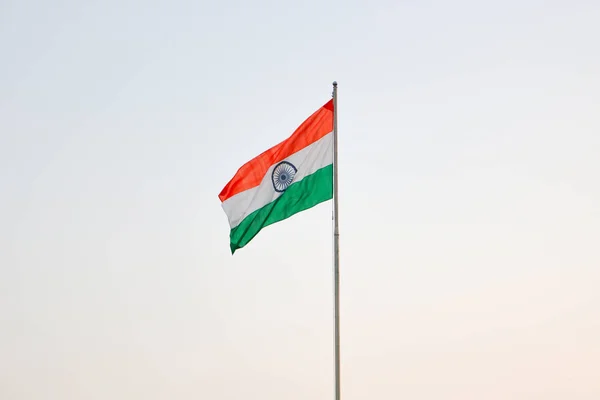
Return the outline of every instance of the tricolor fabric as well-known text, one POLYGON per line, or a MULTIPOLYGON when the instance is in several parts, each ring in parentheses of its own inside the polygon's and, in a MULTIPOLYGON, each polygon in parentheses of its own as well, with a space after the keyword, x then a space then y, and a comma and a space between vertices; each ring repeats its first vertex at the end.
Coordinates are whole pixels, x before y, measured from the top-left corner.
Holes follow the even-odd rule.
POLYGON ((308 209, 333 198, 333 102, 331 99, 302 123, 289 138, 259 155, 242 166, 218 195, 228 219, 230 227, 230 246, 232 254, 250 242, 262 228, 288 218, 297 213, 308 209))

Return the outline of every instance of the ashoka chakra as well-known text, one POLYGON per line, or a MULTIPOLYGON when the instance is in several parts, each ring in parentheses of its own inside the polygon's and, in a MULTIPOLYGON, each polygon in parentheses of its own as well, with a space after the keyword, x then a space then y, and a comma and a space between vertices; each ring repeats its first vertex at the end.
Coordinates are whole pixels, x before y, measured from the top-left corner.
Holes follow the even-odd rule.
POLYGON ((297 171, 296 167, 287 161, 283 161, 278 164, 274 167, 272 174, 272 181, 275 191, 282 192, 286 190, 292 183, 297 171))

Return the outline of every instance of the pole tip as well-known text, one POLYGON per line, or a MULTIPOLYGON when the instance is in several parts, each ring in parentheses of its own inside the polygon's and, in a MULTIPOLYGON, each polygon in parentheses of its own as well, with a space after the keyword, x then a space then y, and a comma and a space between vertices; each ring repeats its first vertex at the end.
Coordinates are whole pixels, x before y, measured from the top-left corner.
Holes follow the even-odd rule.
POLYGON ((337 87, 338 83, 337 85, 337 81, 333 81, 333 86, 336 87, 337 87))

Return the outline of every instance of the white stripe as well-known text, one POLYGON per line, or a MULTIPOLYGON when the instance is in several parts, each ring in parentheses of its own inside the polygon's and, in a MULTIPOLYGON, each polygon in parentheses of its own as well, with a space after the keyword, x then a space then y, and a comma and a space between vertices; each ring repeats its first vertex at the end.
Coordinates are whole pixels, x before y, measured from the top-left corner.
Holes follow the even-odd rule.
MULTIPOLYGON (((277 199, 283 193, 275 192, 272 181, 272 172, 278 162, 271 166, 263 178, 260 185, 237 194, 224 201, 222 206, 228 218, 231 229, 235 227, 248 215, 277 199)), ((284 160, 294 165, 298 169, 292 183, 295 183, 312 174, 318 170, 333 163, 333 133, 329 133, 317 141, 293 154, 284 160)))

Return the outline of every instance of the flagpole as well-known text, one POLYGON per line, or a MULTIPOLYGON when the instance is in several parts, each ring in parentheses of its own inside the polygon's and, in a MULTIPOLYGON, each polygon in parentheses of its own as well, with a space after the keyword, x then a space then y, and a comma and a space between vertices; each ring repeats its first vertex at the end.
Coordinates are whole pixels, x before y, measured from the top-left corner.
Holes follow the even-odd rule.
POLYGON ((335 400, 341 400, 340 371, 340 323, 339 290, 339 235, 338 192, 338 139, 337 116, 337 83, 335 80, 333 83, 333 143, 334 148, 333 171, 333 187, 334 191, 333 195, 334 217, 334 326, 335 348, 334 352, 335 364, 335 400))

